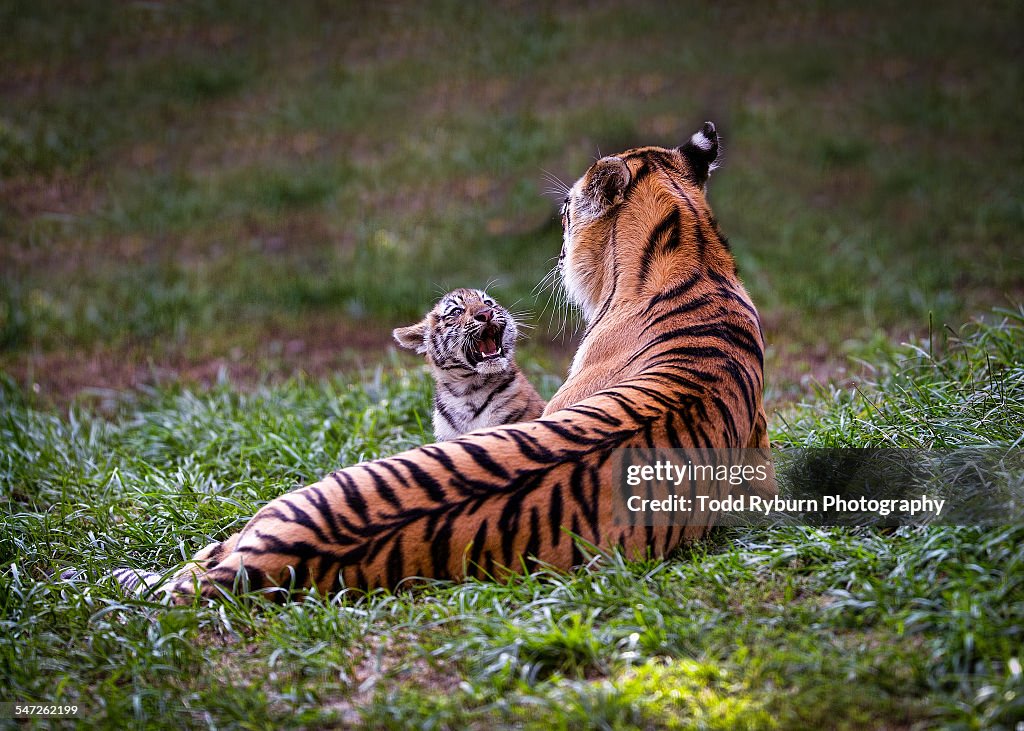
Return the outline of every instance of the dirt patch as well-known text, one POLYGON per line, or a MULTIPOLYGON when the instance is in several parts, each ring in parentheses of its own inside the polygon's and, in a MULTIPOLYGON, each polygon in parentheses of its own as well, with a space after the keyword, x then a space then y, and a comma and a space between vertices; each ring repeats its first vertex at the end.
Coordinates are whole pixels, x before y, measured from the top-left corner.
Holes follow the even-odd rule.
POLYGON ((101 199, 100 193, 90 188, 88 181, 82 176, 77 177, 66 174, 56 174, 52 176, 36 175, 10 178, 6 180, 0 180, 0 204, 13 218, 26 221, 48 217, 58 220, 70 221, 81 215, 85 215, 96 209, 101 199))
POLYGON ((461 674, 451 667, 446 668, 436 659, 427 659, 426 653, 409 652, 409 648, 423 645, 416 636, 398 637, 391 635, 385 638, 377 637, 369 638, 361 657, 354 665, 351 685, 353 692, 346 697, 336 699, 326 698, 323 704, 324 709, 337 713, 343 723, 357 725, 362 719, 359 709, 369 706, 374 700, 378 684, 387 683, 388 688, 405 683, 436 695, 449 695, 455 692, 462 681, 461 674))
POLYGON ((241 335, 236 344, 210 346, 193 342, 155 348, 146 345, 98 346, 49 352, 28 352, 0 362, 0 367, 18 383, 36 395, 42 405, 62 407, 81 400, 104 406, 113 405, 123 392, 173 382, 199 386, 210 386, 225 377, 242 388, 250 388, 259 383, 280 381, 299 374, 315 378, 372 367, 386 360, 389 349, 393 348, 389 328, 374 324, 354 322, 333 316, 318 315, 304 319, 300 326, 272 323, 262 329, 254 343, 244 344, 251 336, 241 335))
POLYGON ((765 369, 766 385, 765 406, 770 422, 773 413, 813 394, 816 388, 830 384, 843 387, 853 386, 861 374, 861 370, 844 355, 831 351, 825 346, 803 347, 798 354, 771 352, 767 356, 765 369))
MULTIPOLYGON (((454 693, 462 681, 461 675, 454 667, 443 667, 442 661, 427 657, 426 652, 414 649, 425 645, 416 633, 395 634, 388 631, 385 636, 367 635, 360 648, 353 647, 339 672, 344 689, 325 692, 320 703, 320 711, 325 714, 335 714, 343 725, 359 726, 363 717, 360 711, 373 703, 379 687, 393 688, 398 685, 406 684, 437 695, 454 693)), ((280 696, 283 689, 302 676, 300 672, 282 663, 267 676, 267 662, 261 642, 217 636, 205 631, 197 640, 198 644, 216 653, 215 668, 217 679, 230 685, 241 679, 250 684, 261 684, 268 697, 280 696)), ((289 710, 279 699, 272 704, 282 714, 289 710)))

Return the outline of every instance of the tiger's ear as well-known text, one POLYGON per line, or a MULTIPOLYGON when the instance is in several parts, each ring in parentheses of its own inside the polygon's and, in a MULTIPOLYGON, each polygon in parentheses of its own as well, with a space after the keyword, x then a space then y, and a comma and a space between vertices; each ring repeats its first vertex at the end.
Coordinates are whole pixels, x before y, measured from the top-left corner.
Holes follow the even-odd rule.
POLYGON ((593 210, 600 214, 623 200, 625 190, 631 180, 631 173, 622 158, 609 156, 600 159, 589 170, 583 186, 583 191, 593 210))
POLYGON ((418 353, 423 354, 427 352, 426 336, 427 330, 427 321, 425 320, 413 325, 394 329, 392 335, 400 346, 407 349, 414 350, 418 353))
POLYGON ((717 167, 716 163, 719 152, 719 138, 714 124, 708 121, 683 144, 678 149, 688 159, 698 186, 704 186, 712 171, 717 167))

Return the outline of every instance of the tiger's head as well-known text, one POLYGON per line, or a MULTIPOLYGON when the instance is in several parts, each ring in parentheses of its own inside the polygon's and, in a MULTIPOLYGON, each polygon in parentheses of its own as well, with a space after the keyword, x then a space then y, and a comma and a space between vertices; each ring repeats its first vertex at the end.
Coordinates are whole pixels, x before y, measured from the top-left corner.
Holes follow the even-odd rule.
POLYGON ((656 293, 695 263, 714 269, 734 269, 732 257, 724 246, 710 252, 703 244, 712 237, 701 234, 701 225, 717 226, 704 197, 706 183, 718 157, 719 141, 715 126, 708 121, 681 146, 673 148, 649 147, 631 149, 617 155, 603 157, 593 164, 568 191, 561 208, 563 243, 557 266, 570 301, 580 307, 588 323, 614 297, 621 300, 623 296, 656 293), (652 220, 663 211, 677 210, 679 197, 686 201, 688 207, 674 217, 652 220))
POLYGON ((445 294, 419 323, 393 330, 393 336, 401 346, 425 355, 429 363, 450 378, 485 376, 506 371, 514 365, 514 351, 518 332, 514 317, 483 290, 460 288, 445 294))

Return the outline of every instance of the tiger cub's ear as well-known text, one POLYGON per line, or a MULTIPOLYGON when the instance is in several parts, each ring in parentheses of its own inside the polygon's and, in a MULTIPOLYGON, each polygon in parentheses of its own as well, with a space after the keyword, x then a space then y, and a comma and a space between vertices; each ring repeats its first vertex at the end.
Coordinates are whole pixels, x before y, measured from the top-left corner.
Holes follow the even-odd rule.
POLYGON ((414 350, 418 353, 423 354, 427 352, 426 336, 427 330, 427 321, 425 320, 413 325, 394 329, 392 335, 401 347, 414 350))
POLYGON ((631 180, 631 175, 624 161, 618 157, 609 156, 599 159, 589 170, 583 185, 583 191, 593 211, 597 214, 601 214, 623 200, 625 190, 631 180))
POLYGON ((706 183, 711 171, 715 169, 719 151, 719 138, 714 124, 709 121, 704 123, 701 129, 694 133, 687 142, 678 148, 690 163, 697 185, 704 186, 706 183))

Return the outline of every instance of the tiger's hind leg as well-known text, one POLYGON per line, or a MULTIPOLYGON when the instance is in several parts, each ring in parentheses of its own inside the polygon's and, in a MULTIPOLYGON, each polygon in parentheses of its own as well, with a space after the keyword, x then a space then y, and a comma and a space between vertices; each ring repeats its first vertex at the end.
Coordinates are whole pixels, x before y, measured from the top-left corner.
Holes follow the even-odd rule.
MULTIPOLYGON (((282 581, 278 571, 270 571, 260 566, 265 563, 266 556, 246 555, 236 551, 222 553, 223 559, 205 568, 194 561, 161 588, 171 594, 173 603, 181 605, 190 604, 196 594, 205 598, 219 598, 226 594, 234 595, 250 591, 271 590, 288 583, 282 581)), ((268 598, 282 602, 290 593, 284 588, 274 591, 268 591, 268 598)), ((301 581, 295 580, 296 585, 301 585, 301 581)), ((236 544, 238 537, 232 536, 236 544)))
POLYGON ((214 567, 227 555, 233 551, 239 540, 240 533, 234 533, 225 540, 212 542, 196 553, 194 557, 173 575, 174 579, 195 574, 198 570, 203 573, 214 567))
POLYGON ((178 600, 177 593, 183 590, 191 595, 191 588, 197 581, 202 582, 207 575, 219 566, 222 560, 233 552, 240 538, 241 533, 235 533, 223 541, 212 542, 196 553, 194 557, 172 575, 170 579, 161 587, 161 591, 173 593, 177 604, 187 603, 178 600))
MULTIPOLYGON (((313 588, 323 595, 335 589, 341 567, 360 560, 367 549, 354 538, 341 533, 328 498, 337 498, 328 489, 338 490, 338 481, 332 477, 278 497, 260 509, 239 533, 230 537, 218 547, 207 547, 182 572, 162 588, 172 593, 177 603, 190 603, 196 593, 206 598, 215 598, 227 593, 264 590, 272 600, 285 600, 293 589, 313 588), (337 534, 333 543, 324 539, 332 531, 337 534)), ((365 583, 357 578, 355 583, 365 583)))

